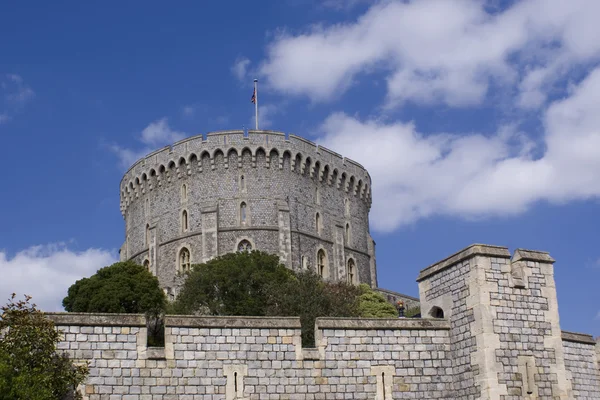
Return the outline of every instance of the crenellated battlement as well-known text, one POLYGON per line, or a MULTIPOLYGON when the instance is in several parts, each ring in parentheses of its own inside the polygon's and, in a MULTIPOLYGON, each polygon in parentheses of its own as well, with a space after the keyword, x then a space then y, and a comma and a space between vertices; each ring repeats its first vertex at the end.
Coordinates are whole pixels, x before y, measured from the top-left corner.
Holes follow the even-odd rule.
POLYGON ((304 138, 291 134, 287 135, 281 132, 264 131, 249 131, 246 136, 243 131, 219 131, 187 138, 152 152, 132 165, 123 177, 120 185, 121 211, 123 215, 130 204, 157 186, 170 183, 185 176, 214 170, 217 157, 223 158, 225 168, 242 168, 242 156, 247 154, 252 158, 252 168, 261 167, 257 163, 257 158, 265 158, 263 167, 283 169, 289 160, 289 167, 292 172, 305 175, 312 179, 316 177, 319 183, 333 187, 364 200, 370 207, 371 201, 371 179, 365 168, 358 163, 304 138), (230 159, 235 154, 237 162, 234 166, 230 159))

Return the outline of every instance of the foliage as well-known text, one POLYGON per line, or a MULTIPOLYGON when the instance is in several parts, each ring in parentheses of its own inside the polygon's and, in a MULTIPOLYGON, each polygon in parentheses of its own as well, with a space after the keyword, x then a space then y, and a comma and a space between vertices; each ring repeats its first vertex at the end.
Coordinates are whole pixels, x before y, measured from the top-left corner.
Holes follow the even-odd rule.
POLYGON ((405 312, 405 317, 410 318, 412 318, 420 316, 421 312, 420 306, 416 306, 414 307, 408 308, 405 312))
MULTIPOLYGON (((37 310, 35 304, 30 304, 30 297, 26 296, 24 300, 15 302, 15 294, 13 294, 8 304, 1 308, 0 331, 4 333, 0 338, 0 400, 51 400, 62 399, 72 394, 74 388, 83 382, 87 374, 87 366, 75 366, 66 355, 57 353, 56 346, 60 339, 60 334, 54 327, 53 322, 46 318, 41 311, 37 310)), ((81 398, 80 394, 74 394, 75 398, 81 398)))
POLYGON ((314 326, 316 317, 354 317, 358 316, 357 300, 359 292, 358 287, 344 283, 332 283, 324 282, 321 277, 310 271, 304 271, 296 274, 294 279, 285 283, 272 288, 271 296, 267 309, 267 315, 278 316, 300 316, 302 328, 302 342, 304 347, 314 347, 314 326))
POLYGON ((232 315, 262 316, 266 315, 266 305, 271 297, 270 292, 271 288, 287 284, 293 277, 293 273, 280 263, 277 256, 258 251, 247 252, 229 253, 211 260, 204 264, 194 265, 185 282, 173 306, 175 312, 179 314, 232 315))
POLYGON ((159 315, 165 307, 166 301, 165 296, 159 285, 158 279, 143 267, 130 261, 116 263, 100 269, 93 276, 79 280, 68 289, 68 296, 63 299, 63 307, 70 312, 94 312, 117 313, 144 313, 152 315, 159 315))
POLYGON ((396 308, 384 298, 384 296, 374 291, 366 284, 360 284, 360 295, 358 299, 358 310, 361 317, 368 318, 398 318, 398 312, 396 308))

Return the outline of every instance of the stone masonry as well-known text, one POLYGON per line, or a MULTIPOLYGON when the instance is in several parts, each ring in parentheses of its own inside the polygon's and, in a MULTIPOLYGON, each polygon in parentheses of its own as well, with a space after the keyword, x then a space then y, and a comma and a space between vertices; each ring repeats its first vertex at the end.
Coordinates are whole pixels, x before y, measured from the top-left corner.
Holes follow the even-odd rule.
POLYGON ((148 155, 134 164, 123 177, 120 186, 121 211, 125 220, 125 242, 120 250, 121 260, 133 260, 148 267, 159 279, 161 286, 174 296, 182 282, 182 273, 191 264, 204 262, 216 256, 250 247, 279 255, 282 263, 294 270, 311 268, 331 280, 345 280, 377 286, 374 251, 375 247, 369 232, 368 214, 371 204, 371 180, 367 171, 359 164, 334 152, 298 136, 269 131, 225 131, 190 137, 148 155), (318 256, 319 250, 324 253, 321 261, 318 256))
POLYGON ((165 321, 165 348, 149 348, 146 343, 147 331, 145 317, 137 315, 55 313, 49 315, 64 334, 59 348, 78 362, 90 363, 90 377, 81 389, 87 400, 113 400, 346 399, 397 399, 526 400, 600 399, 600 345, 590 335, 561 331, 553 272, 553 260, 548 253, 518 249, 511 255, 505 247, 473 245, 421 271, 418 278, 423 319, 363 319, 319 318, 315 327, 316 349, 301 348, 299 318, 166 316, 165 321))

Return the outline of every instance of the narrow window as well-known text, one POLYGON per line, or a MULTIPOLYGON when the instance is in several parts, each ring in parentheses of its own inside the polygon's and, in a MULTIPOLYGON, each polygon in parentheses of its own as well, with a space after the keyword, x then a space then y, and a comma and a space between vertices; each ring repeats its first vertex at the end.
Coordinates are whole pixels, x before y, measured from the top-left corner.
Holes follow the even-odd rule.
POLYGON ((308 268, 308 261, 307 257, 303 256, 301 256, 301 266, 303 270, 309 269, 308 268))
POLYGON ((316 204, 320 204, 321 202, 320 191, 318 185, 315 189, 315 202, 316 204))
POLYGON ((150 228, 149 224, 146 225, 145 234, 145 242, 146 246, 149 246, 150 242, 150 228))
POLYGON ((240 177, 240 187, 241 191, 245 191, 246 189, 245 175, 244 177, 243 173, 240 177))
POLYGON ((144 210, 146 218, 150 217, 149 216, 149 199, 147 198, 146 197, 145 202, 144 210))
POLYGON ((318 235, 319 234, 320 236, 321 232, 321 218, 319 213, 316 213, 315 220, 315 229, 318 235))
POLYGON ((345 238, 346 246, 348 246, 349 248, 350 242, 350 224, 347 223, 345 227, 345 238))
POLYGON ((346 216, 350 216, 350 203, 348 199, 345 199, 344 202, 345 212, 346 216))
POLYGON ((237 377, 237 372, 234 372, 234 389, 237 395, 238 390, 237 377))
POLYGON ((181 190, 181 198, 182 202, 188 201, 187 200, 187 185, 185 184, 183 184, 181 190))
POLYGON ((247 211, 246 209, 247 207, 245 202, 242 202, 240 206, 240 222, 243 224, 245 224, 247 219, 247 211))
POLYGON ((383 399, 386 399, 385 384, 386 384, 385 381, 385 374, 386 373, 382 372, 382 387, 383 395, 383 399))
POLYGON ((183 210, 182 213, 182 221, 181 219, 182 232, 187 232, 188 230, 188 214, 186 210, 183 210))
POLYGON ((317 274, 323 278, 327 278, 327 264, 326 255, 324 250, 320 249, 317 254, 317 274))
POLYGON ((355 284, 356 282, 356 270, 355 263, 353 259, 349 259, 347 265, 347 283, 351 284, 355 284))
POLYGON ((190 269, 190 251, 186 248, 185 247, 180 250, 179 255, 179 267, 180 271, 185 272, 189 271, 190 269))
POLYGON ((145 259, 143 263, 144 268, 149 271, 150 271, 150 263, 149 259, 145 259))
POLYGON ((239 252, 245 252, 252 251, 252 244, 247 240, 245 239, 239 242, 238 247, 237 247, 239 252))

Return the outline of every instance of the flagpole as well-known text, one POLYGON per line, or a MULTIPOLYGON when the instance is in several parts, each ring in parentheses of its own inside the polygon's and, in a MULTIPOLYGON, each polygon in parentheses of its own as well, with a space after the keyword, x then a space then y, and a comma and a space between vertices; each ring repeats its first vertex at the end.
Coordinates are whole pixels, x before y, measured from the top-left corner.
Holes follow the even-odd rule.
POLYGON ((257 89, 258 83, 258 79, 254 79, 254 83, 255 99, 255 129, 257 130, 259 129, 258 110, 258 94, 257 89))

